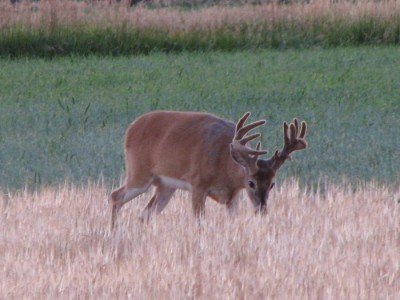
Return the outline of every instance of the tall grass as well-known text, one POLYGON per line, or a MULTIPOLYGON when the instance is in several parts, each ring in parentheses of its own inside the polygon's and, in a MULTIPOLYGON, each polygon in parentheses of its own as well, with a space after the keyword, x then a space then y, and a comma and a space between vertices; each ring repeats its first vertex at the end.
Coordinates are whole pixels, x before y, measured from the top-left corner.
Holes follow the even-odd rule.
POLYGON ((91 2, 54 0, 36 2, 24 1, 14 6, 5 1, 0 4, 0 56, 19 56, 23 55, 42 56, 52 56, 58 54, 74 54, 87 55, 92 53, 110 55, 145 53, 152 51, 213 50, 217 49, 227 51, 238 49, 306 47, 320 46, 324 47, 358 45, 398 45, 400 40, 400 7, 396 1, 330 1, 316 0, 306 4, 279 5, 274 2, 259 5, 215 6, 186 10, 167 7, 151 8, 141 5, 132 8, 125 2, 110 4, 110 1, 91 2))
POLYGON ((0 299, 59 299, 84 298, 107 299, 267 299, 271 298, 290 299, 396 299, 400 286, 400 257, 399 246, 400 192, 373 184, 361 185, 353 189, 345 185, 329 185, 324 194, 300 189, 296 181, 288 181, 273 192, 269 205, 269 214, 264 218, 254 216, 248 200, 242 199, 236 218, 229 218, 223 206, 207 201, 205 221, 199 227, 192 216, 190 202, 187 193, 177 194, 163 213, 148 224, 140 224, 137 217, 150 195, 146 195, 127 204, 121 212, 119 227, 113 236, 109 232, 110 212, 107 203, 108 191, 101 185, 95 184, 79 187, 71 185, 41 189, 33 193, 23 190, 10 194, 0 193, 0 299))

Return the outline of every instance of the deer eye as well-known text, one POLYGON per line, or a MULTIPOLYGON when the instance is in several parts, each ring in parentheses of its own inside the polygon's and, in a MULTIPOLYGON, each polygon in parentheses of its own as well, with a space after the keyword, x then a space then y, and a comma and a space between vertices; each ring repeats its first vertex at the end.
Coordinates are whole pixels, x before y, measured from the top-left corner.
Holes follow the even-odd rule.
POLYGON ((275 185, 275 183, 271 183, 270 188, 271 191, 272 189, 275 185))
POLYGON ((248 183, 249 187, 253 189, 255 188, 255 182, 251 180, 249 180, 248 183))

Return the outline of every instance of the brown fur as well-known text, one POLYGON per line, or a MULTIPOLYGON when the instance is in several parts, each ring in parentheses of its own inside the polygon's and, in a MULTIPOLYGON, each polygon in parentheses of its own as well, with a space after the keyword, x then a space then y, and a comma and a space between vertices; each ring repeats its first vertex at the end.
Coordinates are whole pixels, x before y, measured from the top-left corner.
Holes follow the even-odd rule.
POLYGON ((247 142, 259 136, 258 134, 245 136, 248 131, 264 124, 265 120, 243 126, 250 113, 245 114, 239 121, 235 131, 235 124, 208 113, 160 111, 145 114, 137 118, 127 129, 125 140, 126 177, 125 184, 111 193, 112 216, 112 229, 118 212, 124 204, 145 191, 153 184, 156 188, 155 193, 146 207, 142 216, 146 220, 155 211, 160 212, 167 204, 174 192, 182 184, 192 189, 192 205, 195 215, 199 217, 204 214, 204 205, 207 195, 219 203, 225 204, 229 208, 234 206, 241 189, 246 188, 255 207, 260 209, 265 206, 269 191, 273 184, 272 180, 276 170, 271 170, 273 162, 258 160, 258 155, 266 153, 258 148, 254 150, 245 146, 247 142), (255 188, 248 187, 250 181, 254 182, 255 188))

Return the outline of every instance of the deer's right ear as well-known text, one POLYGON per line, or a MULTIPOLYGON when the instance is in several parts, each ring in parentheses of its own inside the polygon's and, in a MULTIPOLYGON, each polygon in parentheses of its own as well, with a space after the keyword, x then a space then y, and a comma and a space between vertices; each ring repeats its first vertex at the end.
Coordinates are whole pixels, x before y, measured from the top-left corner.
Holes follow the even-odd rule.
POLYGON ((231 144, 230 145, 230 152, 232 157, 235 161, 236 162, 241 165, 245 167, 249 166, 248 165, 248 163, 238 150, 231 144))

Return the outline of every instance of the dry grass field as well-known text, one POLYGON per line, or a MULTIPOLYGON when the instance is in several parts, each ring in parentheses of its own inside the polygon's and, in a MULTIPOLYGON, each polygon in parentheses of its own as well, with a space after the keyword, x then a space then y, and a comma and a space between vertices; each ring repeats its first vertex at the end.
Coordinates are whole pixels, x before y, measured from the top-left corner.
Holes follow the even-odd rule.
POLYGON ((47 57, 77 55, 120 55, 147 54, 153 52, 209 51, 213 50, 226 51, 234 51, 240 49, 279 49, 321 47, 325 48, 345 46, 374 45, 400 45, 400 6, 396 0, 377 1, 373 0, 327 0, 295 1, 289 5, 279 5, 280 0, 261 0, 259 5, 252 5, 252 0, 236 1, 224 0, 218 5, 197 4, 193 7, 180 5, 181 0, 155 0, 145 1, 134 7, 129 6, 130 1, 102 0, 97 1, 65 0, 44 0, 38 1, 22 0, 13 6, 9 1, 0 1, 0 57, 47 57))
MULTIPOLYGON (((323 22, 335 19, 344 22, 366 17, 376 17, 389 21, 398 16, 400 9, 399 1, 393 0, 380 1, 366 0, 360 0, 356 1, 342 0, 331 1, 327 0, 313 0, 306 4, 302 3, 289 5, 277 5, 278 1, 260 1, 261 5, 246 4, 244 0, 242 5, 219 5, 205 6, 198 9, 189 10, 158 6, 158 1, 147 1, 150 3, 154 2, 154 6, 150 8, 141 4, 133 9, 129 5, 129 1, 123 1, 119 2, 114 0, 96 1, 80 1, 46 0, 38 1, 22 0, 17 6, 10 4, 10 0, 0 2, 0 29, 4 29, 16 24, 23 28, 38 28, 50 31, 54 30, 55 26, 72 25, 92 27, 97 27, 101 25, 130 27, 141 30, 146 29, 161 29, 165 32, 176 34, 183 34, 191 31, 204 32, 216 32, 228 26, 234 27, 239 32, 246 25, 256 28, 264 22, 268 22, 269 26, 274 27, 274 21, 283 20, 290 22, 299 22, 307 28, 320 18, 324 18, 323 22)), ((174 1, 170 1, 169 5, 173 5, 174 1)))
POLYGON ((101 185, 91 184, 81 187, 66 184, 60 187, 43 188, 35 192, 21 191, 10 193, 1 192, 0 243, 0 299, 190 299, 398 299, 400 288, 400 190, 374 184, 364 184, 357 187, 328 185, 323 193, 304 190, 294 181, 287 181, 274 190, 269 206, 269 213, 265 218, 254 216, 248 200, 243 197, 236 217, 230 219, 223 206, 207 201, 206 218, 199 227, 193 218, 187 192, 178 193, 163 213, 148 224, 139 223, 138 216, 149 195, 134 200, 121 211, 119 227, 113 236, 109 231, 110 212, 107 201, 108 190, 101 185))

